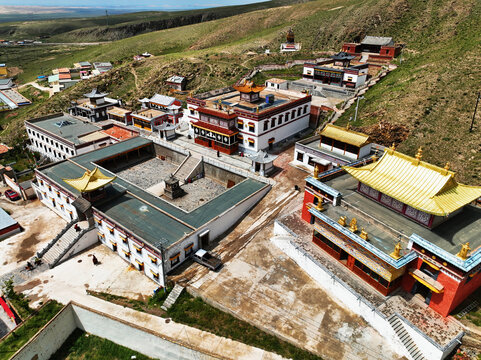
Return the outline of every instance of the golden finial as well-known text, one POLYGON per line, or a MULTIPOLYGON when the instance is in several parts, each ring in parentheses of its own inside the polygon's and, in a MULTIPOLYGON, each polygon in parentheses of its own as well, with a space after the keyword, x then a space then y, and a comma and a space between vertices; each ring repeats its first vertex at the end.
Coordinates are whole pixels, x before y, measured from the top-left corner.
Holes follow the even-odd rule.
POLYGON ((396 146, 394 141, 389 149, 392 151, 395 151, 396 150, 396 146))
POLYGON ((350 129, 350 125, 351 124, 347 123, 346 128, 346 130, 349 130, 350 129))
POLYGON ((444 167, 445 170, 448 171, 449 171, 450 167, 450 162, 447 162, 444 167))
POLYGON ((338 221, 338 225, 339 224, 344 227, 345 225, 346 227, 347 221, 347 217, 345 216, 341 216, 338 221))
POLYGON ((258 115, 259 111, 259 106, 257 106, 256 108, 256 112, 258 115))
POLYGON ((363 239, 367 241, 368 239, 368 234, 363 227, 362 229, 361 227, 361 234, 359 236, 363 239))
POLYGON ((315 180, 319 179, 319 169, 317 165, 318 164, 315 164, 314 169, 314 173, 313 175, 314 179, 317 179, 315 180))
POLYGON ((372 158, 374 162, 378 160, 379 157, 378 156, 379 149, 377 147, 375 150, 374 156, 373 154, 372 158))
POLYGON ((417 160, 421 160, 423 152, 422 147, 421 145, 418 150, 416 156, 415 156, 417 160))
POLYGON ((468 256, 468 254, 471 249, 469 245, 469 242, 465 242, 467 243, 463 244, 460 251, 457 255, 457 256, 463 260, 466 260, 468 256))
POLYGON ((389 255, 393 258, 397 260, 400 258, 401 258, 401 252, 400 254, 402 247, 400 242, 398 242, 395 246, 394 251, 389 255))
POLYGON ((357 226, 357 222, 356 218, 354 218, 350 221, 350 225, 349 230, 354 233, 358 230, 357 226))
POLYGON ((318 198, 318 203, 316 207, 316 210, 321 211, 325 210, 324 209, 322 205, 322 199, 318 198))

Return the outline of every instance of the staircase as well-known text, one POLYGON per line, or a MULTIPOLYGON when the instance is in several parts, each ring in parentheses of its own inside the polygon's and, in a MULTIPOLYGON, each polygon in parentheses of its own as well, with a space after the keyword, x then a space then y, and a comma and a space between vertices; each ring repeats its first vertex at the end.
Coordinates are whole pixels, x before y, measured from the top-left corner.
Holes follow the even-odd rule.
POLYGON ((184 289, 184 287, 176 283, 173 289, 168 296, 160 308, 166 311, 174 304, 184 289))
POLYGON ((426 360, 422 353, 418 348, 415 342, 410 335, 406 330, 401 319, 396 316, 392 316, 388 321, 395 332, 397 336, 408 352, 410 356, 411 360, 426 360))
POLYGON ((47 263, 52 269, 65 254, 76 242, 83 234, 84 230, 88 228, 88 224, 85 220, 77 223, 80 227, 80 231, 75 230, 75 223, 71 223, 69 228, 57 239, 54 239, 54 243, 49 245, 49 249, 43 254, 42 258, 43 262, 47 263))
POLYGON ((200 159, 194 156, 190 155, 186 160, 184 160, 174 173, 173 175, 182 182, 185 183, 193 172, 200 164, 202 161, 201 157, 200 159))

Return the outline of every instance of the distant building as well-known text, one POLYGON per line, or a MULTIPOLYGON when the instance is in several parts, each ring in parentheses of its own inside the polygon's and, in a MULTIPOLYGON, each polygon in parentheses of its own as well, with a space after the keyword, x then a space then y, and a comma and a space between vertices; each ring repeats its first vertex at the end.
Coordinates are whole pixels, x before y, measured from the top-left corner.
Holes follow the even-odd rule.
POLYGON ((92 68, 92 64, 90 62, 86 61, 80 61, 82 62, 75 63, 74 66, 76 69, 87 70, 91 69, 92 68))
POLYGON ((254 153, 271 148, 277 143, 296 134, 309 127, 311 96, 306 94, 295 95, 273 92, 263 86, 259 86, 248 80, 231 88, 226 88, 195 96, 187 99, 190 120, 196 143, 230 154, 239 151, 254 153))
POLYGON ((395 44, 392 38, 390 37, 365 36, 361 43, 344 43, 342 50, 347 53, 352 54, 371 53, 370 57, 372 56, 374 59, 379 58, 391 59, 399 55, 401 50, 401 46, 395 44))
POLYGON ((317 165, 319 173, 341 166, 346 165, 354 161, 366 158, 371 154, 371 149, 372 141, 368 135, 346 128, 341 127, 331 124, 327 124, 322 130, 318 136, 314 136, 297 142, 295 146, 294 159, 293 164, 304 168, 312 172, 317 165))
POLYGON ((4 78, 6 79, 0 79, 0 90, 7 90, 13 87, 14 85, 13 80, 8 78, 4 78))
POLYGON ((133 125, 144 130, 151 131, 151 132, 156 131, 156 127, 164 123, 164 122, 168 122, 168 114, 162 111, 154 109, 148 108, 144 108, 139 111, 132 113, 130 116, 132 120, 133 125))
POLYGON ((150 98, 139 99, 142 105, 142 109, 152 109, 159 110, 167 114, 167 121, 175 125, 179 123, 180 119, 183 117, 183 113, 182 102, 176 98, 163 95, 156 94, 150 98))
POLYGON ((368 76, 369 64, 351 65, 350 62, 356 57, 344 52, 331 56, 331 62, 329 63, 324 62, 320 65, 312 63, 305 63, 303 70, 303 78, 328 85, 334 85, 342 87, 357 88, 365 84, 368 76))
POLYGON ((8 76, 8 70, 6 64, 2 63, 1 65, 0 63, 0 79, 5 78, 8 76))
POLYGON ((301 48, 301 44, 299 43, 295 43, 295 39, 293 30, 290 28, 287 33, 286 36, 286 42, 281 44, 280 48, 280 52, 295 52, 300 50, 301 48))
POLYGON ((104 126, 102 132, 110 137, 113 143, 126 140, 136 136, 139 136, 139 132, 127 127, 121 126, 114 124, 110 125, 104 126))
POLYGON ((113 67, 113 65, 109 62, 94 62, 93 65, 95 70, 95 75, 101 74, 106 72, 112 69, 113 67))
POLYGON ((8 237, 21 231, 21 228, 17 221, 10 216, 6 211, 1 208, 0 209, 0 240, 4 239, 8 237))
POLYGON ((82 154, 107 145, 111 143, 110 135, 100 132, 101 128, 87 122, 66 114, 58 113, 55 114, 25 121, 25 125, 30 142, 30 148, 39 153, 54 161, 62 160, 77 155, 82 154))
POLYGON ((172 76, 166 80, 167 85, 171 87, 172 89, 176 90, 181 91, 185 90, 186 81, 185 77, 175 75, 173 76, 172 76))
POLYGON ((115 106, 110 108, 107 111, 108 119, 118 121, 126 125, 131 125, 132 121, 131 117, 132 111, 119 107, 115 106))
POLYGON ((287 80, 276 78, 272 78, 267 80, 266 79, 265 85, 266 89, 271 90, 287 90, 289 82, 287 80))
POLYGON ((121 105, 121 101, 107 97, 108 93, 102 93, 97 90, 98 89, 94 89, 89 93, 84 94, 85 98, 74 101, 73 100, 69 109, 69 113, 74 116, 78 116, 83 117, 87 119, 92 122, 102 121, 107 119, 108 117, 107 111, 112 107, 121 105))
POLYGON ((21 94, 17 91, 13 89, 7 89, 5 90, 0 90, 0 102, 5 104, 11 109, 15 109, 21 106, 30 105, 31 101, 26 98, 21 94))

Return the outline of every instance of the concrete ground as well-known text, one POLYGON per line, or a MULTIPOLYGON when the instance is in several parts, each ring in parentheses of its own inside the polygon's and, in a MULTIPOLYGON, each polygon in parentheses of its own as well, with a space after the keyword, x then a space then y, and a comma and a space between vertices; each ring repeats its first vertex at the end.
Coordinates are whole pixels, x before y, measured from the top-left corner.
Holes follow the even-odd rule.
POLYGON ((178 165, 173 164, 168 161, 157 158, 153 158, 123 170, 116 172, 120 177, 138 186, 143 189, 147 189, 162 182, 172 174, 178 167, 178 165))
POLYGON ((27 260, 35 256, 36 252, 40 250, 65 227, 66 223, 63 219, 47 208, 38 200, 33 201, 25 204, 19 201, 12 202, 2 197, 0 200, 0 207, 10 211, 13 218, 18 221, 23 231, 8 238, 0 240, 0 277, 20 267, 23 268, 27 260))
MULTIPOLYGON (((34 306, 53 298, 64 304, 73 301, 120 319, 135 324, 139 324, 160 335, 201 352, 225 359, 282 360, 280 356, 256 348, 171 321, 167 322, 164 318, 126 308, 86 294, 86 290, 102 291, 131 298, 140 298, 151 295, 157 284, 138 271, 132 268, 124 261, 105 246, 99 244, 95 247, 83 252, 54 268, 45 271, 29 281, 16 287, 16 290, 21 291, 28 295, 34 306), (94 253, 100 262, 98 266, 93 265, 91 258, 94 253)), ((193 359, 210 359, 211 357, 193 352, 193 359)))
POLYGON ((225 266, 218 272, 210 272, 194 263, 182 272, 171 277, 175 280, 187 283, 192 291, 242 319, 327 359, 397 359, 390 344, 361 318, 340 306, 323 291, 322 287, 303 272, 297 265, 271 244, 269 240, 273 233, 273 222, 278 216, 296 209, 302 201, 303 193, 294 190, 295 183, 300 186, 304 185, 305 172, 288 166, 294 152, 292 148, 279 156, 274 164, 283 170, 274 178, 278 183, 257 207, 253 209, 233 231, 223 239, 215 249, 221 256, 225 266))

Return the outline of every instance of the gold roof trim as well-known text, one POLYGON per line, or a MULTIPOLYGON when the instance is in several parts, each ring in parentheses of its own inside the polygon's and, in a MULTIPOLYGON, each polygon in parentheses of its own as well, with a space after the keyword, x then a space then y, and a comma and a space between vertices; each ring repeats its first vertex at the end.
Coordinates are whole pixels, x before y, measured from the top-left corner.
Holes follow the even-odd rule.
POLYGON ((327 124, 320 133, 321 136, 325 136, 354 146, 361 147, 371 142, 369 136, 363 133, 359 132, 349 129, 331 124, 327 124))
POLYGON ((423 212, 439 216, 446 216, 480 197, 481 197, 481 187, 458 184, 454 178, 455 172, 425 162, 390 149, 386 148, 382 157, 376 162, 362 167, 356 168, 345 166, 344 170, 361 182, 405 204, 423 212))
POLYGON ((87 170, 82 177, 74 179, 61 179, 65 182, 80 192, 91 192, 103 187, 112 182, 117 177, 109 177, 105 175, 100 171, 98 167, 95 167, 95 169, 91 171, 87 170))

